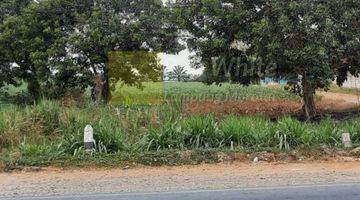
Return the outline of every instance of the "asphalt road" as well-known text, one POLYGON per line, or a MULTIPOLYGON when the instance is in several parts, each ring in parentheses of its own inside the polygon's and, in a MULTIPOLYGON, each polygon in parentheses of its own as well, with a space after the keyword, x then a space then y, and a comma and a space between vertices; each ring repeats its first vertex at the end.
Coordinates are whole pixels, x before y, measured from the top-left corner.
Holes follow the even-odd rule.
POLYGON ((187 191, 170 192, 162 193, 134 193, 112 194, 87 195, 75 196, 77 195, 67 196, 39 197, 31 197, 13 198, 16 200, 32 200, 36 199, 43 200, 115 200, 360 200, 360 183, 354 184, 329 185, 313 186, 278 187, 236 189, 220 190, 187 191))

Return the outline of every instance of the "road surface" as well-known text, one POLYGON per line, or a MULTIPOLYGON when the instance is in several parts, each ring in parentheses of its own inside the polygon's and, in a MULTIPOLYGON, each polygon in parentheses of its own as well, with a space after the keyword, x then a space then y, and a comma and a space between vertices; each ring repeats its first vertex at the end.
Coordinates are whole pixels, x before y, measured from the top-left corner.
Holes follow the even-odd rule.
POLYGON ((32 197, 12 198, 15 200, 32 200, 36 199, 41 200, 101 200, 105 199, 108 200, 360 200, 360 184, 354 184, 329 185, 313 186, 304 186, 282 187, 255 188, 239 189, 215 190, 189 191, 168 192, 160 193, 138 193, 116 194, 104 194, 82 195, 61 196, 45 197, 32 197))
POLYGON ((360 200, 360 161, 352 161, 348 158, 344 161, 337 161, 293 163, 261 163, 257 164, 237 162, 217 164, 213 165, 206 164, 194 166, 154 167, 139 167, 131 169, 100 169, 94 168, 72 169, 66 170, 51 168, 33 172, 25 171, 10 173, 0 173, 0 199, 44 199, 56 199, 60 200, 77 199, 91 200, 104 199, 154 200, 169 199, 187 199, 191 200, 212 199, 226 200, 231 199, 262 199, 271 200, 292 199, 297 200, 318 199, 339 199, 360 200))

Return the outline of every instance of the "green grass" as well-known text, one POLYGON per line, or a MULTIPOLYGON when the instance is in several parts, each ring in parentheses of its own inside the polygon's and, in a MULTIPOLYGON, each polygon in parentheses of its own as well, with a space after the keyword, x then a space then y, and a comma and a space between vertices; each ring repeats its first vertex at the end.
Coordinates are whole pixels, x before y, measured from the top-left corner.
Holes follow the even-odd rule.
POLYGON ((299 100, 299 97, 281 88, 269 88, 259 85, 243 86, 236 84, 224 84, 220 87, 216 85, 206 85, 196 82, 178 83, 180 82, 166 82, 162 83, 143 83, 144 88, 140 89, 135 87, 125 86, 118 84, 115 91, 112 94, 112 103, 117 105, 122 104, 130 105, 137 104, 158 104, 166 100, 179 100, 212 101, 216 100, 227 101, 239 101, 259 99, 278 99, 299 100))
POLYGON ((329 91, 331 92, 340 93, 349 94, 360 95, 360 89, 354 88, 346 88, 340 87, 336 85, 333 84, 333 86, 332 84, 329 91))
POLYGON ((128 87, 117 88, 121 95, 129 95, 129 99, 125 102, 118 101, 120 105, 100 106, 89 103, 83 107, 62 107, 57 101, 43 101, 36 105, 18 106, 12 104, 0 105, 0 161, 12 166, 23 165, 30 165, 41 166, 54 164, 67 165, 101 164, 108 165, 135 163, 154 165, 165 163, 189 163, 204 160, 211 162, 215 160, 216 155, 208 152, 227 151, 253 151, 266 149, 273 151, 286 151, 296 149, 308 149, 317 148, 324 145, 331 147, 342 148, 341 133, 350 132, 355 145, 360 145, 360 118, 356 118, 349 121, 341 122, 325 119, 318 123, 300 122, 292 118, 284 117, 275 122, 260 116, 239 117, 235 116, 226 116, 220 119, 212 115, 183 116, 181 112, 183 99, 202 100, 235 100, 239 101, 249 99, 297 99, 299 98, 280 89, 271 89, 260 86, 243 87, 236 85, 225 84, 221 87, 215 86, 206 86, 199 83, 178 83, 152 84, 148 83, 143 91, 149 96, 141 94, 141 90, 128 87), (95 151, 90 155, 83 149, 83 129, 88 123, 94 127, 95 151), (167 99, 160 105, 147 105, 139 99, 144 96, 147 101, 154 97, 167 99), (184 160, 181 152, 198 152, 184 160), (134 102, 145 105, 133 105, 134 102))
POLYGON ((3 92, 7 92, 9 96, 15 95, 22 92, 26 92, 27 88, 27 84, 25 82, 21 84, 21 85, 17 87, 12 85, 5 85, 2 89, 3 92))
POLYGON ((318 146, 324 144, 334 147, 341 146, 340 135, 344 132, 350 132, 354 143, 360 145, 360 118, 344 122, 334 122, 330 120, 324 120, 318 123, 303 122, 287 117, 282 118, 275 122, 261 117, 242 117, 230 116, 223 119, 218 119, 211 115, 183 117, 179 115, 172 118, 162 111, 163 107, 133 108, 123 108, 119 110, 112 107, 95 107, 91 105, 85 108, 67 107, 61 107, 58 103, 50 101, 45 101, 35 106, 28 106, 23 108, 12 105, 0 107, 0 143, 2 148, 18 151, 25 155, 30 155, 23 150, 31 149, 32 144, 36 150, 38 147, 41 155, 43 150, 42 146, 61 145, 56 148, 67 154, 72 155, 82 149, 83 130, 87 123, 94 127, 97 152, 110 153, 140 151, 171 149, 184 150, 206 148, 270 148, 289 149, 318 146))

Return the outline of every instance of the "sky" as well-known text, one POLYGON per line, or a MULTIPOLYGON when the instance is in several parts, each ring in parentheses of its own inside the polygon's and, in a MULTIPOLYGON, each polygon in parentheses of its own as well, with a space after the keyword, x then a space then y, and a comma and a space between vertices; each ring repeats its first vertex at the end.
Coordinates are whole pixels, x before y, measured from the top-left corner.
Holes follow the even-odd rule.
POLYGON ((171 70, 175 67, 173 66, 179 65, 184 66, 187 71, 187 73, 195 75, 199 75, 202 74, 203 69, 197 69, 191 68, 189 56, 192 54, 186 49, 177 54, 178 55, 168 54, 161 53, 159 56, 161 60, 161 64, 165 66, 166 66, 166 71, 173 71, 171 70))
MULTIPOLYGON (((163 54, 165 53, 160 54, 161 64, 165 66, 166 66, 166 71, 173 71, 171 70, 175 67, 173 66, 179 65, 184 66, 187 71, 187 73, 195 75, 201 75, 203 70, 204 69, 197 69, 191 68, 189 56, 192 54, 187 50, 189 49, 185 49, 178 54, 177 55, 167 54, 163 54)), ((162 0, 164 3, 168 0, 162 0)))

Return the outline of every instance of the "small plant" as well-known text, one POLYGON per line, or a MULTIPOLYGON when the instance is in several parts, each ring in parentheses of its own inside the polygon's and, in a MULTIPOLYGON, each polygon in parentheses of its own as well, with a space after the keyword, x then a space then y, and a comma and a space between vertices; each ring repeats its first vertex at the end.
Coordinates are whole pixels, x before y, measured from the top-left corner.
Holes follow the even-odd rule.
POLYGON ((281 149, 285 149, 290 150, 291 148, 295 148, 301 146, 311 146, 311 144, 313 137, 313 133, 312 133, 306 128, 305 124, 302 123, 289 117, 286 117, 279 120, 276 127, 276 133, 275 135, 279 142, 279 148, 281 149))
POLYGON ((220 128, 224 135, 225 139, 225 143, 227 146, 250 147, 255 145, 257 141, 256 134, 257 134, 254 130, 254 124, 252 124, 250 119, 248 118, 228 117, 221 123, 220 128))
POLYGON ((20 144, 18 148, 20 153, 22 157, 29 158, 35 158, 43 160, 45 162, 49 162, 58 158, 64 155, 65 155, 65 150, 62 144, 63 143, 57 144, 53 143, 47 144, 30 144, 26 143, 26 139, 24 139, 24 141, 20 144))
POLYGON ((96 142, 99 151, 101 151, 111 153, 116 153, 116 152, 125 150, 127 145, 126 144, 126 139, 124 131, 119 125, 119 122, 115 119, 114 119, 109 116, 103 116, 105 117, 101 118, 97 124, 94 124, 94 138, 96 142))
POLYGON ((205 116, 194 116, 187 118, 182 121, 182 125, 184 129, 186 137, 185 140, 185 145, 190 148, 218 148, 222 147, 225 140, 219 128, 214 116, 210 115, 205 116))
POLYGON ((161 127, 162 128, 157 128, 151 127, 143 140, 142 145, 144 147, 149 151, 150 150, 157 150, 155 151, 166 149, 184 149, 185 136, 182 127, 176 122, 168 122, 161 127))

